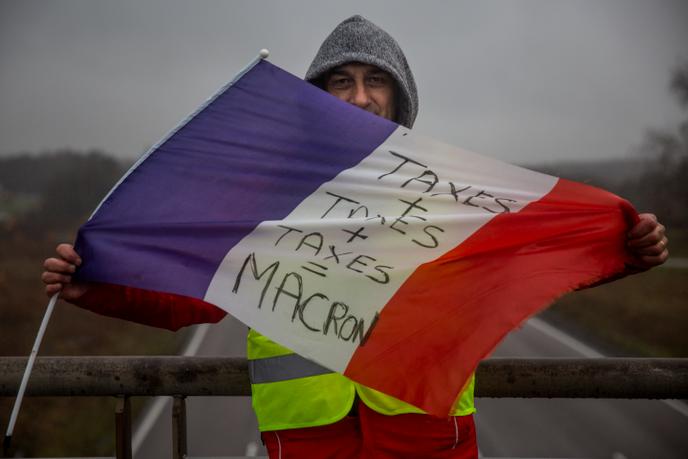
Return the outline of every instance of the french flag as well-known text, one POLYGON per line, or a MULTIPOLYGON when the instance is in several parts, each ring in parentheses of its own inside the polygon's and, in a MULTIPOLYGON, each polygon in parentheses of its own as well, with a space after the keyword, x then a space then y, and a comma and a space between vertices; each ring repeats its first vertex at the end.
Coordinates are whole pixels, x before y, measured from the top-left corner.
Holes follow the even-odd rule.
POLYGON ((124 176, 79 231, 75 247, 84 261, 75 278, 95 283, 94 291, 126 292, 113 306, 90 306, 98 312, 171 328, 204 321, 217 321, 227 313, 292 350, 354 380, 439 415, 447 415, 461 389, 478 364, 509 331, 565 293, 620 275, 631 259, 625 248, 625 233, 638 216, 628 202, 603 190, 527 170, 424 138, 403 127, 341 101, 264 60, 257 61, 147 154, 124 176))

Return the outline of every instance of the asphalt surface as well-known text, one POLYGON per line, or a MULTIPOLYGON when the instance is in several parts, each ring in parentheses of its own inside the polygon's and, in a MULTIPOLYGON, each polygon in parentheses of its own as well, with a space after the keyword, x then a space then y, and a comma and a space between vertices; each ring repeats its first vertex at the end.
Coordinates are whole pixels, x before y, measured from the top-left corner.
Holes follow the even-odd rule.
MULTIPOLYGON (((676 401, 670 402, 643 400, 542 399, 476 399, 477 412, 478 440, 481 452, 486 457, 517 457, 614 458, 688 458, 688 406, 676 401)), ((537 319, 533 319, 520 330, 511 333, 493 354, 493 357, 599 357, 597 351, 537 319)))
MULTIPOLYGON (((265 456, 266 453, 260 441, 255 417, 252 410, 250 397, 189 397, 187 401, 187 448, 190 456, 265 456)), ((166 398, 159 398, 154 401, 145 416, 154 421, 143 437, 135 425, 134 441, 134 459, 170 459, 172 450, 171 421, 171 402, 166 398), (158 410, 161 405, 157 400, 162 401, 162 409, 158 410)), ((198 351, 189 353, 201 356, 234 356, 245 357, 247 327, 229 316, 219 323, 208 327, 204 338, 198 347, 198 351)), ((139 428, 142 420, 138 419, 139 428)))
MULTIPOLYGON (((688 458, 688 407, 678 402, 614 400, 478 399, 476 421, 481 455, 487 457, 508 457, 539 458, 548 457, 575 458, 587 457, 620 459, 645 458, 688 458)), ((190 456, 262 456, 266 454, 260 442, 255 420, 248 397, 197 397, 187 399, 188 452, 190 456)), ((601 354, 538 319, 534 319, 508 337, 493 354, 494 357, 595 357, 601 354)), ((148 413, 144 428, 136 431, 134 437, 135 459, 171 458, 171 403, 162 398, 148 413)), ((198 355, 244 356, 246 327, 228 316, 222 323, 208 327, 189 351, 198 355)))

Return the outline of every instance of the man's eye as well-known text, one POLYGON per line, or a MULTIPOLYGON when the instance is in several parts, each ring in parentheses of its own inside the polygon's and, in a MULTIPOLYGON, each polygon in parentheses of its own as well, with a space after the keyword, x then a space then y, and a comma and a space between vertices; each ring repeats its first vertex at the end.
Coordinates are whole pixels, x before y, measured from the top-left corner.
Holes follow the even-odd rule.
POLYGON ((388 84, 388 79, 383 76, 371 76, 367 78, 368 84, 372 85, 373 86, 383 86, 388 84))
POLYGON ((350 83, 350 79, 346 78, 332 78, 328 83, 328 87, 332 88, 333 89, 342 89, 346 88, 349 84, 350 83))

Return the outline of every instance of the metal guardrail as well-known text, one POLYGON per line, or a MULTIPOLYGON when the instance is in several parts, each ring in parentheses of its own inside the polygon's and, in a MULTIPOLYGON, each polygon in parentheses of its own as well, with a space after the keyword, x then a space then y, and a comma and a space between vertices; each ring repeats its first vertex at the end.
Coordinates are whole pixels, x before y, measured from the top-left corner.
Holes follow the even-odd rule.
MULTIPOLYGON (((132 459, 130 396, 174 396, 173 413, 173 458, 186 458, 186 418, 185 397, 190 396, 250 396, 246 359, 218 357, 42 357, 37 359, 26 392, 26 396, 118 396, 115 412, 117 458, 132 459)), ((605 358, 601 359, 489 359, 481 362, 476 372, 476 397, 540 398, 613 398, 636 399, 688 399, 688 359, 605 358)), ((0 397, 12 397, 16 395, 27 359, 23 357, 0 357, 0 397)))
MULTIPOLYGON (((36 361, 27 391, 28 396, 145 396, 168 395, 203 396, 237 396, 250 395, 246 358, 164 356, 166 357, 39 357, 36 361)), ((477 370, 476 397, 569 398, 599 398, 688 399, 688 359, 605 358, 601 359, 489 359, 481 362, 477 370)), ((0 357, 0 396, 15 396, 27 359, 23 357, 0 357)))

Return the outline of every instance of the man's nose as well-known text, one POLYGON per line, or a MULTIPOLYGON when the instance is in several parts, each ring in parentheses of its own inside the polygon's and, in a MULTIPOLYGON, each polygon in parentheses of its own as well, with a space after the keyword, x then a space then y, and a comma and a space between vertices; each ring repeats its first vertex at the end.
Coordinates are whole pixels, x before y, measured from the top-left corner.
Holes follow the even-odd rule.
POLYGON ((367 107, 370 103, 370 96, 366 87, 362 82, 356 82, 353 88, 353 91, 350 102, 351 103, 359 107, 363 108, 367 107))

